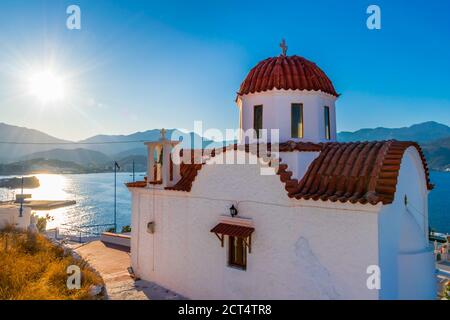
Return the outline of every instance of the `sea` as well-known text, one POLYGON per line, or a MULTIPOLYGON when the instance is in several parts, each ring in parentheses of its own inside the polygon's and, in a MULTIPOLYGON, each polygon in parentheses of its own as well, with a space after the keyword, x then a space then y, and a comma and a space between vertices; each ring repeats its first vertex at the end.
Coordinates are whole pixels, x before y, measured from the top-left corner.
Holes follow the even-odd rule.
MULTIPOLYGON (((32 200, 75 200, 77 204, 53 210, 34 211, 39 216, 44 216, 49 215, 51 219, 47 224, 48 229, 65 226, 65 227, 72 226, 81 227, 97 225, 110 225, 106 227, 111 227, 114 222, 114 208, 116 205, 116 212, 117 230, 121 230, 123 226, 131 225, 131 196, 124 183, 133 181, 133 174, 120 172, 117 175, 115 184, 114 173, 70 174, 38 174, 34 175, 40 180, 40 187, 33 189, 24 189, 23 193, 32 195, 32 200), (116 201, 114 196, 116 192, 116 201)), ((15 199, 15 195, 21 193, 22 189, 10 189, 0 188, 0 201, 15 199)), ((135 173, 135 180, 143 180, 145 173, 135 173)), ((8 178, 12 176, 0 176, 0 178, 8 178)), ((103 231, 109 228, 103 228, 103 231)))
MULTIPOLYGON (((36 211, 36 215, 43 216, 48 214, 51 218, 46 227, 51 228, 65 226, 85 226, 114 224, 114 207, 116 202, 116 218, 118 230, 131 223, 131 196, 124 183, 133 181, 132 173, 117 173, 116 185, 113 173, 79 174, 36 174, 40 182, 40 187, 35 189, 24 189, 24 193, 32 195, 32 199, 39 200, 76 200, 75 205, 48 211, 36 211), (116 187, 116 201, 114 195, 116 187)), ((435 232, 450 233, 450 172, 442 172, 430 171, 430 178, 435 187, 429 195, 429 225, 435 232)), ((21 189, 8 189, 0 188, 0 201, 15 199, 15 195, 21 193, 21 189)), ((136 173, 134 178, 141 181, 144 177, 144 173, 136 173)), ((0 178, 6 178, 11 176, 0 176, 0 178)))

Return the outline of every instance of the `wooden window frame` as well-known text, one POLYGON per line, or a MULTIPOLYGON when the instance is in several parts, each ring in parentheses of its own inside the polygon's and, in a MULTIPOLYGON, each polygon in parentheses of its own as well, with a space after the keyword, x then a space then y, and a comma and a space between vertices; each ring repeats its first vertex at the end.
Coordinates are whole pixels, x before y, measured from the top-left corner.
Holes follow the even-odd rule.
POLYGON ((243 270, 247 270, 247 244, 246 239, 239 237, 232 236, 228 236, 229 239, 228 244, 229 248, 228 249, 228 265, 231 267, 243 270), (240 241, 239 245, 241 246, 242 254, 242 259, 240 262, 236 262, 233 258, 235 249, 234 242, 235 239, 239 239, 237 240, 240 241))
POLYGON ((291 138, 303 139, 304 135, 304 112, 303 103, 291 103, 291 138), (293 115, 294 107, 299 107, 300 112, 299 114, 300 118, 299 120, 301 121, 294 123, 294 119, 293 115), (301 129, 299 133, 298 127, 299 123, 301 125, 301 129), (294 127, 297 127, 295 131, 297 132, 294 136, 294 127))

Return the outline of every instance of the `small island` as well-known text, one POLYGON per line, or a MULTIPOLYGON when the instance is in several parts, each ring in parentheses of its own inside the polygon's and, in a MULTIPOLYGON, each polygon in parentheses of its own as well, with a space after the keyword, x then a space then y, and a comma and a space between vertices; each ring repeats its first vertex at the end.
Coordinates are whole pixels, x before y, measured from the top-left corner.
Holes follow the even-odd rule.
MULTIPOLYGON (((14 178, 8 178, 0 179, 0 188, 16 189, 21 188, 22 188, 22 178, 16 177, 12 177, 14 178)), ((30 176, 32 177, 24 177, 23 180, 23 188, 27 189, 31 189, 38 188, 40 185, 39 179, 35 176, 30 176)))

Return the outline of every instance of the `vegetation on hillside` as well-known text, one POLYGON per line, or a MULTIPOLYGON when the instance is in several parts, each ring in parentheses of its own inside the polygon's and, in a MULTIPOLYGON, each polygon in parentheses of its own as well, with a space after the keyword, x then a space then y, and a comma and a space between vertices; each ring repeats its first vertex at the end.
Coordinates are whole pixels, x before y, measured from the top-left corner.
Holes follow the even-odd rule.
POLYGON ((444 291, 442 295, 445 299, 450 300, 450 281, 448 281, 446 285, 445 287, 444 285, 444 288, 443 292, 444 291))
MULTIPOLYGON (((40 159, 34 159, 10 163, 4 164, 0 163, 0 175, 10 175, 33 174, 45 173, 56 174, 76 174, 95 173, 114 172, 113 160, 100 165, 94 165, 84 166, 71 161, 64 161, 52 159, 46 159, 42 158, 40 159)), ((130 156, 125 159, 121 159, 117 161, 121 167, 121 171, 132 172, 132 163, 135 159, 135 171, 140 172, 145 171, 147 162, 145 156, 138 156, 134 157, 130 156)))
POLYGON ((40 184, 39 180, 36 176, 33 176, 29 177, 23 177, 23 179, 18 177, 0 179, 0 188, 4 188, 17 189, 22 187, 28 189, 39 188, 40 184))
POLYGON ((86 169, 82 166, 70 161, 51 160, 45 159, 31 159, 33 160, 28 160, 4 164, 0 164, 0 175, 18 175, 25 174, 48 173, 85 173, 86 169))
POLYGON ((128 225, 124 226, 123 225, 121 232, 122 233, 127 233, 131 232, 131 227, 128 225))
POLYGON ((94 286, 102 285, 102 279, 89 267, 85 261, 77 259, 68 251, 52 243, 42 235, 22 232, 16 230, 11 227, 0 231, 0 300, 50 300, 85 299, 98 299, 91 296, 91 291, 94 286), (68 275, 67 268, 72 265, 80 266, 81 273, 81 289, 68 289, 67 284, 68 275))

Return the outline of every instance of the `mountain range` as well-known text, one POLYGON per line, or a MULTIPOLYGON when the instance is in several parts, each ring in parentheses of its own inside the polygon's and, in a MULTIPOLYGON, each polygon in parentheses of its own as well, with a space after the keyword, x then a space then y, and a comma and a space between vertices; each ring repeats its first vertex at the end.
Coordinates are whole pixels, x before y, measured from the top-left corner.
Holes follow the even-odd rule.
POLYGON ((421 144, 431 142, 440 139, 450 137, 450 127, 433 121, 426 122, 412 125, 408 127, 396 128, 389 128, 379 127, 371 129, 361 129, 354 132, 348 132, 344 131, 338 133, 338 140, 342 142, 359 141, 388 140, 393 139, 406 141, 415 141, 421 143, 421 144))
MULTIPOLYGON (((72 149, 84 149, 98 151, 103 153, 108 156, 113 156, 120 153, 124 153, 124 155, 130 155, 130 149, 137 153, 144 155, 145 151, 144 141, 154 141, 160 138, 160 129, 155 129, 133 133, 129 135, 98 135, 79 141, 70 141, 57 138, 37 130, 0 123, 0 162, 16 161, 27 155, 57 149, 63 150, 72 149)), ((212 144, 218 144, 210 140, 205 139, 194 133, 188 133, 182 132, 176 129, 170 129, 166 130, 166 137, 175 137, 182 141, 182 147, 199 148, 212 144)))
MULTIPOLYGON (((68 172, 79 173, 111 171, 114 160, 118 162, 123 170, 129 171, 133 170, 133 161, 136 171, 146 171, 146 152, 145 141, 155 141, 159 139, 161 134, 159 129, 155 129, 133 133, 129 135, 98 135, 79 141, 70 141, 57 138, 36 130, 0 123, 0 174, 34 173, 39 171, 52 172, 68 172), (52 160, 57 160, 52 162, 53 170, 49 170, 49 166, 43 163, 52 160)), ((217 142, 203 138, 192 132, 188 133, 175 129, 168 129, 165 136, 181 141, 181 147, 186 148, 219 147, 224 145, 224 142, 217 142)))
MULTIPOLYGON (((16 174, 26 172, 35 172, 41 169, 47 172, 71 172, 78 173, 111 171, 113 161, 118 161, 124 171, 131 171, 134 163, 135 171, 146 171, 146 150, 143 141, 154 141, 160 139, 160 131, 156 129, 125 135, 97 135, 75 143, 57 138, 36 130, 0 123, 0 174, 16 174)), ((416 141, 421 144, 431 169, 445 171, 450 171, 450 126, 431 121, 400 128, 382 128, 384 127, 362 129, 352 132, 338 132, 338 141, 345 142, 358 141, 387 140, 391 139, 416 141)), ((224 142, 216 142, 202 138, 194 133, 184 133, 175 129, 169 129, 165 135, 169 138, 173 132, 179 137, 184 148, 218 147, 228 144, 224 142)))

